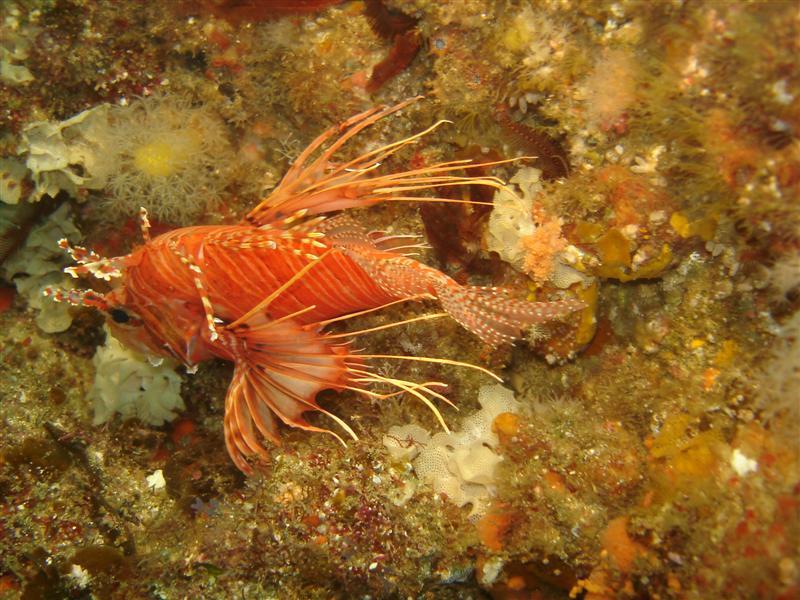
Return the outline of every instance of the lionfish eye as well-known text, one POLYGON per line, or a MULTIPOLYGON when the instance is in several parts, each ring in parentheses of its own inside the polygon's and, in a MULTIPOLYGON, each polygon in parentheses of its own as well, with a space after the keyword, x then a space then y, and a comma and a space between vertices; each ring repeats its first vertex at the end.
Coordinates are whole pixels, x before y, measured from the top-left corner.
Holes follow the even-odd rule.
POLYGON ((129 322, 130 316, 123 310, 118 308, 110 309, 110 315, 113 320, 117 323, 123 324, 129 322))

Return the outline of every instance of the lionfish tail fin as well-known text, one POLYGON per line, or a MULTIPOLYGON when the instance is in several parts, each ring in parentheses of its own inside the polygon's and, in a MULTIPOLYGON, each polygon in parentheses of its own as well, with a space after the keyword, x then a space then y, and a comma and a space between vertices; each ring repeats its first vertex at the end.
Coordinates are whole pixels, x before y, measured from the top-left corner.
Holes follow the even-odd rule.
POLYGON ((561 318, 586 306, 583 302, 577 299, 569 299, 547 302, 530 302, 510 297, 508 291, 502 288, 470 286, 461 286, 449 278, 436 287, 436 294, 445 310, 461 325, 481 338, 484 342, 493 347, 519 339, 524 329, 535 324, 561 318))
POLYGON ((575 298, 545 302, 534 302, 513 298, 509 289, 497 287, 463 286, 445 274, 397 251, 402 245, 384 249, 379 248, 376 243, 350 223, 347 217, 341 218, 337 216, 331 219, 326 234, 328 241, 359 264, 370 277, 392 296, 408 299, 426 297, 436 297, 449 316, 491 346, 496 346, 519 339, 524 329, 535 324, 561 318, 586 306, 584 302, 575 298))

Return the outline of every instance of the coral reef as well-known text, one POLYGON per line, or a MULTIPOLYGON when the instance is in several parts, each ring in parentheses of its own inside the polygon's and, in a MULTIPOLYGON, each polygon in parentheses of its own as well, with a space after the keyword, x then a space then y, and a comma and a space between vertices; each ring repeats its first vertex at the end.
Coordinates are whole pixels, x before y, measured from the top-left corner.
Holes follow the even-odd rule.
POLYGON ((0 289, 0 598, 541 598, 794 598, 800 589, 800 463, 798 457, 800 182, 800 40, 797 7, 788 2, 645 2, 581 0, 350 1, 141 3, 15 0, 0 3, 0 289), (451 121, 388 160, 387 170, 466 158, 495 164, 464 171, 511 181, 517 195, 453 186, 436 194, 482 204, 380 204, 352 215, 370 230, 425 236, 434 248, 417 251, 465 284, 506 286, 530 300, 578 296, 587 306, 565 322, 534 327, 516 348, 485 349, 451 322, 408 322, 398 329, 373 329, 426 314, 426 305, 400 306, 352 320, 367 353, 439 356, 486 366, 503 378, 503 393, 480 373, 413 361, 375 362, 382 376, 449 383, 443 417, 454 433, 431 433, 430 416, 412 400, 365 401, 346 391, 321 395, 320 403, 352 424, 360 439, 344 448, 323 437, 288 431, 263 472, 246 480, 229 464, 222 439, 222 412, 230 368, 211 361, 190 378, 137 360, 103 337, 101 325, 90 313, 47 302, 39 292, 45 284, 69 286, 57 242, 62 236, 99 250, 127 248, 138 239, 137 210, 147 205, 154 219, 175 225, 235 221, 276 183, 306 143, 324 129, 365 109, 424 94, 401 118, 368 129, 353 150, 365 152, 443 119, 451 121), (490 389, 507 399, 501 415, 483 405, 490 389))

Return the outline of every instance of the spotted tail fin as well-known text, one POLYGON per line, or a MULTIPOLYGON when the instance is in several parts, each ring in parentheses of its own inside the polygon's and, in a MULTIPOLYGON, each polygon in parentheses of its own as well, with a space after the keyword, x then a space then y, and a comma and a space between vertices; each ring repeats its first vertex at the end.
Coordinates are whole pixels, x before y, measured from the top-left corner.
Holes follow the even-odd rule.
POLYGON ((532 302, 511 298, 506 289, 490 287, 462 286, 448 278, 436 286, 436 295, 439 299, 444 310, 448 312, 453 319, 478 336, 486 343, 493 346, 511 342, 521 337, 522 330, 534 324, 560 318, 586 306, 582 301, 575 299, 547 302, 532 302))
POLYGON ((547 302, 532 302, 513 298, 507 289, 495 287, 463 286, 444 273, 395 251, 381 249, 361 230, 350 222, 335 218, 330 221, 338 226, 326 231, 327 241, 355 261, 378 285, 395 298, 415 299, 433 296, 439 300, 444 310, 456 321, 491 346, 512 342, 522 336, 522 330, 534 324, 560 318, 587 306, 581 300, 575 299, 547 302))

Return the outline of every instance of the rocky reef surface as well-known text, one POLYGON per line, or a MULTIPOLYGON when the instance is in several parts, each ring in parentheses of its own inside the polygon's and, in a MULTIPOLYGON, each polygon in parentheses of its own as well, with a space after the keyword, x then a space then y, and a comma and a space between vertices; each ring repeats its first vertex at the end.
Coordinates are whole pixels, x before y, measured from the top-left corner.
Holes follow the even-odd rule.
MULTIPOLYGON (((0 598, 439 598, 554 599, 667 598, 793 598, 800 594, 800 143, 800 9, 791 2, 541 0, 183 1, 8 0, 0 9, 0 598), (439 406, 452 433, 441 432, 430 412, 408 397, 370 401, 351 393, 323 393, 319 401, 347 421, 361 438, 344 448, 329 437, 284 428, 282 445, 253 477, 244 477, 227 457, 221 428, 230 364, 206 362, 193 375, 169 362, 156 365, 106 336, 101 317, 89 309, 54 305, 41 295, 45 285, 71 285, 60 237, 115 257, 139 243, 138 207, 150 210, 154 234, 178 226, 235 222, 275 186, 301 149, 327 127, 378 104, 392 104, 420 94, 421 99, 353 141, 351 156, 449 120, 382 167, 399 171, 447 160, 514 161, 464 172, 507 180, 513 193, 468 186, 440 191, 473 204, 383 204, 352 213, 369 228, 426 237, 421 259, 464 283, 507 287, 532 301, 577 296, 587 307, 567 319, 534 327, 515 347, 489 348, 448 320, 422 321, 358 337, 367 353, 436 356, 483 366, 503 378, 502 387, 477 370, 408 361, 377 363, 381 374, 416 381, 444 381, 453 407, 439 406)), ((348 326, 362 330, 426 314, 434 305, 412 304, 357 318, 348 326)))

